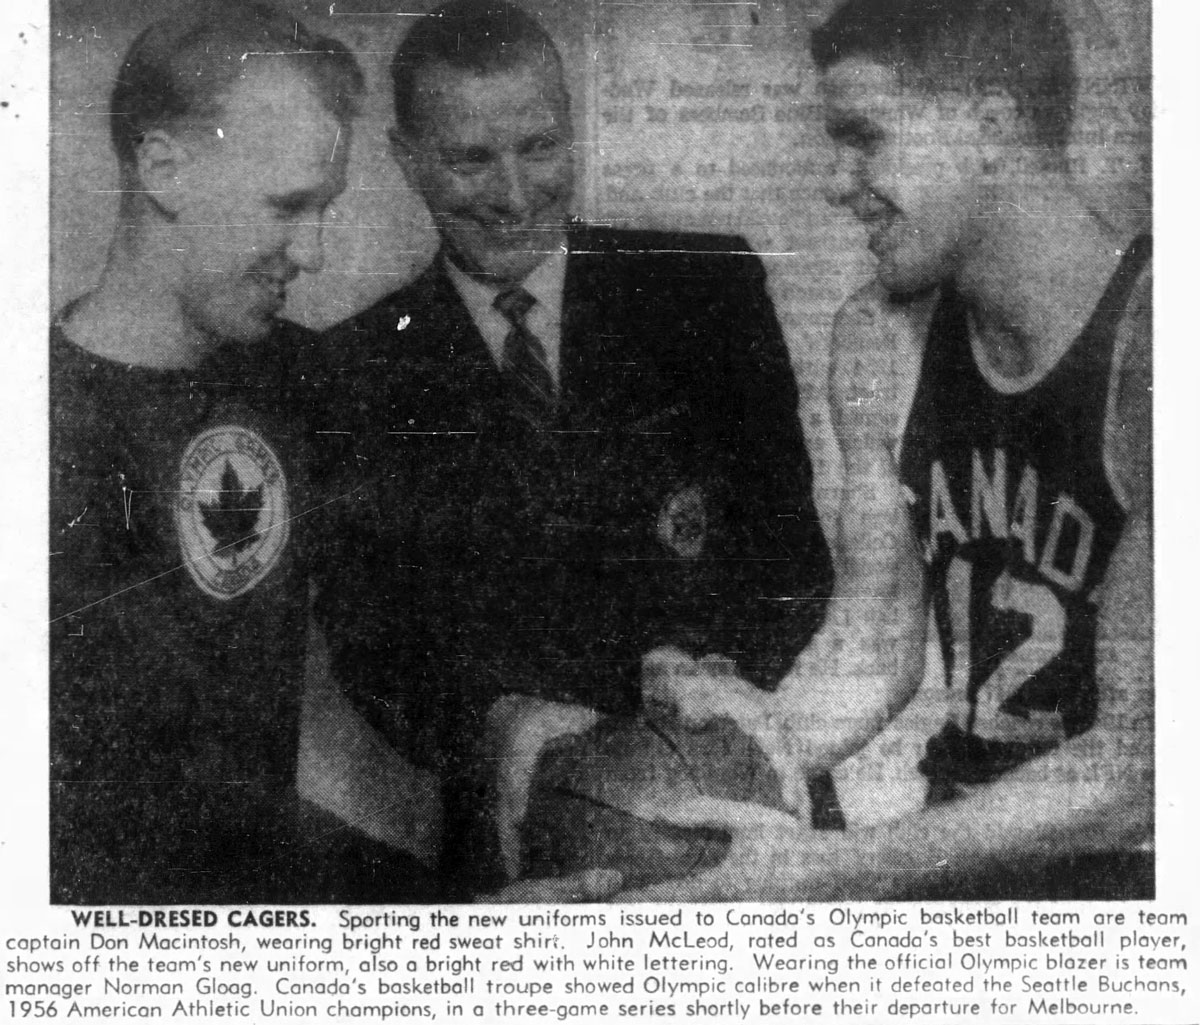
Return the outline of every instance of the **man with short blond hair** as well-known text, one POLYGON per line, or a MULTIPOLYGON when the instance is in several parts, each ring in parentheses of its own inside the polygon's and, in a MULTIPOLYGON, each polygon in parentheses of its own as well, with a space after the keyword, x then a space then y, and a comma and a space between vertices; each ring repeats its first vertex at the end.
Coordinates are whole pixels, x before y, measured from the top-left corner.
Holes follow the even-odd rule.
POLYGON ((51 331, 51 896, 58 903, 238 903, 401 900, 422 895, 420 868, 298 798, 295 781, 306 644, 308 563, 313 547, 312 510, 322 504, 308 483, 302 397, 290 363, 309 333, 281 319, 290 282, 322 268, 322 218, 345 186, 351 122, 364 82, 347 49, 265 3, 205 3, 188 14, 147 27, 125 55, 112 96, 112 141, 122 172, 119 223, 100 282, 60 313, 51 331))

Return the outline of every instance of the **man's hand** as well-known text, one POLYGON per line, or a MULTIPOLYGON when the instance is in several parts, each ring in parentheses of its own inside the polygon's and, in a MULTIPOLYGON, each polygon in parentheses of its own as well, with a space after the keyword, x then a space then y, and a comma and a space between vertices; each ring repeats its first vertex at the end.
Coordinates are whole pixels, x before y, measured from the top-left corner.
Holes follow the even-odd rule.
POLYGON ((698 728, 717 718, 729 718, 744 728, 763 714, 763 694, 738 676, 736 664, 724 656, 708 655, 696 661, 676 647, 660 647, 645 655, 642 662, 642 694, 644 707, 651 716, 660 713, 675 717, 686 726, 698 728))
POLYGON ((477 903, 536 904, 546 903, 585 903, 601 901, 611 897, 620 887, 622 880, 621 873, 614 870, 592 869, 572 876, 526 880, 514 883, 494 893, 477 897, 477 903))
POLYGON ((716 828, 732 835, 732 845, 720 865, 700 874, 618 894, 614 899, 623 902, 668 902, 803 899, 820 889, 823 875, 819 867, 820 857, 814 857, 811 872, 805 858, 805 847, 823 848, 827 841, 816 836, 805 822, 781 811, 754 804, 700 796, 673 807, 651 806, 638 810, 639 817, 676 826, 716 828))
POLYGON ((530 696, 513 694, 501 697, 488 713, 489 744, 496 769, 497 804, 495 815, 506 870, 510 878, 515 878, 520 868, 519 824, 525 817, 529 790, 541 752, 556 738, 585 732, 600 719, 595 710, 572 704, 553 702, 530 696))

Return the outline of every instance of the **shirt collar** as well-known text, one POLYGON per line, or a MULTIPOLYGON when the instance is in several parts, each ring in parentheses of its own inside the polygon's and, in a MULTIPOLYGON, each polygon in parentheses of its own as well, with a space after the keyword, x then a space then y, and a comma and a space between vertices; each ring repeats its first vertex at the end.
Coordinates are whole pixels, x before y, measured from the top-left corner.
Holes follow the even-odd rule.
MULTIPOLYGON (((558 350, 561 338, 561 317, 566 273, 567 253, 561 249, 549 254, 519 285, 538 301, 529 312, 526 324, 546 348, 553 372, 557 378, 558 350)), ((494 300, 510 285, 501 285, 469 275, 443 255, 441 259, 451 281, 498 364, 502 357, 504 341, 511 325, 494 306, 494 300)))
POLYGON ((526 278, 520 285, 535 298, 547 317, 558 323, 561 315, 566 269, 566 253, 560 249, 548 255, 526 278))

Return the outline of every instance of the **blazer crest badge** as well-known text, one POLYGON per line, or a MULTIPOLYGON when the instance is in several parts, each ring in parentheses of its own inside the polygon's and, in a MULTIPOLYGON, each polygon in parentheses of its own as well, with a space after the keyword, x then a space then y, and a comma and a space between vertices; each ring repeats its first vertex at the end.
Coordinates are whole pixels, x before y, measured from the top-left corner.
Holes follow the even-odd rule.
POLYGON ((658 514, 656 531, 659 542, 680 559, 693 560, 701 556, 709 531, 708 516, 703 489, 695 485, 689 485, 671 494, 663 504, 658 514))

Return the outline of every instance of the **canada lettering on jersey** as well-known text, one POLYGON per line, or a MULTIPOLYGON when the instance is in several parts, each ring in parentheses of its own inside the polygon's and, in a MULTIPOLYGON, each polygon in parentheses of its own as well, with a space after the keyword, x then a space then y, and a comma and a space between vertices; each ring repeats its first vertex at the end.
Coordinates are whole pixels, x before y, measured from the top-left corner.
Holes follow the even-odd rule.
POLYGON ((1102 582, 1124 526, 1125 511, 1111 484, 1105 448, 1116 340, 1115 331, 1140 262, 1127 255, 1083 331, 1038 381, 1016 388, 1000 387, 987 373, 972 339, 969 311, 951 283, 945 288, 930 323, 917 386, 898 452, 898 470, 909 497, 915 531, 925 547, 932 612, 945 668, 947 714, 945 726, 929 741, 919 769, 931 780, 930 799, 940 800, 989 781, 1092 727, 1101 700, 1096 678, 1097 588, 1102 582))
POLYGON ((963 547, 972 541, 989 539, 1011 540, 1021 552, 1024 562, 1042 578, 1068 591, 1079 592, 1087 578, 1096 532, 1095 521, 1073 497, 1063 492, 1043 493, 1037 468, 1027 463, 1010 476, 1007 450, 998 447, 986 455, 975 448, 971 451, 970 486, 954 486, 941 459, 932 459, 929 468, 929 514, 927 560, 932 562, 947 541, 963 547), (967 509, 955 507, 954 492, 969 495, 967 509), (1039 538, 1038 522, 1048 519, 1048 526, 1039 538))
POLYGON ((1089 723, 1094 710, 1090 636, 1094 610, 1089 597, 1108 547, 1102 517, 1062 486, 1070 475, 1052 474, 1012 447, 976 445, 939 453, 924 464, 923 501, 916 503, 926 538, 925 556, 932 570, 947 672, 947 730, 932 742, 925 763, 926 771, 955 778, 959 784, 986 779, 1058 743, 1089 723))

